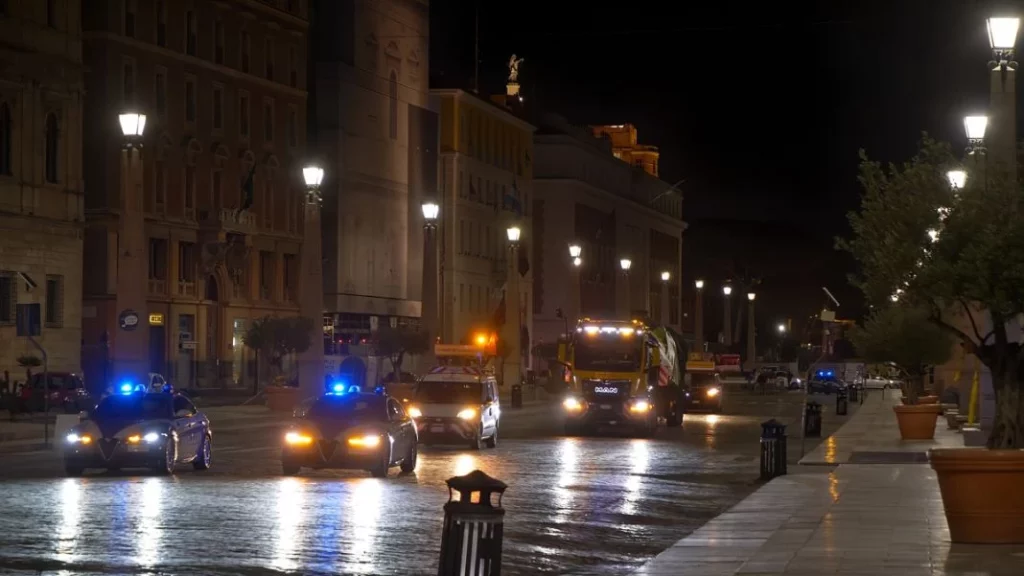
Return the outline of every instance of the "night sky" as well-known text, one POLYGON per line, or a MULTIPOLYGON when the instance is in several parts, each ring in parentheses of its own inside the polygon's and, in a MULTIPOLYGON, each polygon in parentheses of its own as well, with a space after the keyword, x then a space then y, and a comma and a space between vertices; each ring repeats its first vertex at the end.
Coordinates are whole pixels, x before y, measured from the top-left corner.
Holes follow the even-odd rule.
MULTIPOLYGON (((480 2, 481 92, 494 93, 503 90, 506 63, 513 52, 526 59, 519 78, 529 103, 580 124, 635 123, 643 143, 660 146, 662 178, 670 183, 684 178, 684 217, 691 225, 684 269, 712 280, 745 275, 762 277, 759 317, 766 322, 783 317, 804 318, 822 305, 821 285, 827 285, 843 303, 840 316, 855 317, 862 313, 859 293, 845 281, 853 263, 833 249, 835 235, 847 233, 845 214, 858 205, 856 174, 858 148, 882 161, 902 161, 910 157, 923 130, 960 148, 965 145, 961 119, 967 112, 985 110, 988 90, 986 63, 990 56, 984 19, 1000 7, 1014 7, 1024 15, 1024 3, 972 0, 826 0, 758 4, 729 2, 648 3, 534 2, 480 2), (562 4, 585 7, 572 12, 562 4)), ((474 6, 473 0, 435 0, 431 2, 431 87, 470 87, 473 70, 474 6)))

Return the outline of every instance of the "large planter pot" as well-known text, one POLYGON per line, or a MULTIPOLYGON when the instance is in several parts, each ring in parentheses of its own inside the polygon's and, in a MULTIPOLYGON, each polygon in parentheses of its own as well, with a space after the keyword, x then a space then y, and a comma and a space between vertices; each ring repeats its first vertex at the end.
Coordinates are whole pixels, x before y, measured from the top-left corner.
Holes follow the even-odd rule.
POLYGON ((938 400, 939 400, 938 396, 934 395, 923 395, 918 397, 918 404, 938 404, 938 400))
POLYGON ((954 543, 977 544, 1024 544, 1024 492, 1020 488, 1024 483, 1024 451, 973 449, 934 449, 929 452, 931 466, 937 474, 951 539, 954 543))
POLYGON ((298 395, 298 388, 285 386, 267 386, 265 390, 266 394, 266 406, 273 412, 281 412, 288 413, 293 412, 297 405, 298 395))
POLYGON ((919 404, 917 405, 904 405, 894 406, 893 409, 896 414, 901 435, 903 440, 928 440, 933 439, 937 420, 939 413, 939 406, 935 404, 919 404))

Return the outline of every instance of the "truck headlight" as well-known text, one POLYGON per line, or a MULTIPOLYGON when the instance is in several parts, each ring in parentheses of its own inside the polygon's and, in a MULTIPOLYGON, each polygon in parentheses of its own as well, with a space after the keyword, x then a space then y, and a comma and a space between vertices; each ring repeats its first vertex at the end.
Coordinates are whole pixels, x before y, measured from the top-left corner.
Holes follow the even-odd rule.
POLYGON ((421 411, 418 407, 410 406, 407 411, 411 418, 419 418, 423 415, 421 411))
POLYGON ((470 420, 476 418, 477 414, 476 410, 472 408, 466 408, 458 413, 457 417, 464 420, 470 420))
POLYGON ((582 405, 578 399, 571 396, 566 398, 563 402, 563 406, 566 410, 571 412, 578 411, 582 409, 582 405))
POLYGON ((716 387, 712 387, 707 390, 706 394, 709 398, 713 398, 719 395, 720 393, 720 389, 716 387))
POLYGON ((637 400, 632 403, 630 407, 630 412, 641 413, 649 411, 651 407, 649 402, 645 400, 637 400))

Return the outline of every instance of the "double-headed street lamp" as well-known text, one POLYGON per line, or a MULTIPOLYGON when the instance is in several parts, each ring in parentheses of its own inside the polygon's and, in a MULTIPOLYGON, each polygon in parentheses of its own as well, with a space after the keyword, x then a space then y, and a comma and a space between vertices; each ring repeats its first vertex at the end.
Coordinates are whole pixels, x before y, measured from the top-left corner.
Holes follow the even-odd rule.
POLYGON ((431 200, 426 200, 421 207, 424 220, 423 230, 424 236, 423 251, 421 327, 427 338, 431 348, 427 351, 428 357, 433 355, 433 345, 438 337, 439 311, 439 281, 437 235, 437 223, 440 212, 439 204, 431 200))

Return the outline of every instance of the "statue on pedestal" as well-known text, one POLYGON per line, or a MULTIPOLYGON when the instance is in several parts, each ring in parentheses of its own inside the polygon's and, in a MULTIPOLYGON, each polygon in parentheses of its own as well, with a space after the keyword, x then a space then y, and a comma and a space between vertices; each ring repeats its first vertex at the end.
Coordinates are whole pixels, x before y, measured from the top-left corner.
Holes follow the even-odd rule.
POLYGON ((511 85, 517 83, 518 77, 520 64, 526 60, 523 58, 519 58, 513 53, 508 64, 509 72, 508 81, 511 85))

